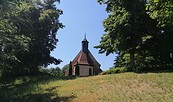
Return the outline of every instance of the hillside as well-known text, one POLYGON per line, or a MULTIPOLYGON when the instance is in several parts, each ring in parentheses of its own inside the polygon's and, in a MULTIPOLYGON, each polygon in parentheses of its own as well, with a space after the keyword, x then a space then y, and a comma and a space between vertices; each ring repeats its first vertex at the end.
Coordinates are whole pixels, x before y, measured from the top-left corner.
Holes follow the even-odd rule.
POLYGON ((29 77, 19 78, 18 80, 7 82, 2 84, 1 82, 0 87, 0 102, 9 102, 7 101, 16 102, 61 102, 68 102, 72 101, 77 102, 96 102, 100 101, 105 102, 124 102, 133 101, 140 102, 138 101, 149 102, 158 102, 156 101, 163 102, 172 102, 173 100, 173 73, 149 73, 145 74, 127 73, 121 73, 123 74, 106 75, 102 75, 89 77, 73 78, 70 79, 66 78, 60 78, 44 76, 40 77, 29 77))

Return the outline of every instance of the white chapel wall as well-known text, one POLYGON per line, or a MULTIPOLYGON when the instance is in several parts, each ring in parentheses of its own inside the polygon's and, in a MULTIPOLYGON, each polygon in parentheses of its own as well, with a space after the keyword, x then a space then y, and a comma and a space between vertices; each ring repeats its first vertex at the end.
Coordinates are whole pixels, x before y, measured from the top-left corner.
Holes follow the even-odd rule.
POLYGON ((89 76, 89 70, 91 67, 91 75, 93 75, 93 67, 89 66, 79 65, 80 71, 80 76, 89 76))

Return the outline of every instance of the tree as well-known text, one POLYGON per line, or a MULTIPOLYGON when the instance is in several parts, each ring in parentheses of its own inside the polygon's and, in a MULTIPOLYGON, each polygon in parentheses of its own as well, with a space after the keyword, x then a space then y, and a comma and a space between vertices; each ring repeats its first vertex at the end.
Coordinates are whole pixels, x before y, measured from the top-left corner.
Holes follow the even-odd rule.
POLYGON ((75 67, 75 75, 78 76, 80 75, 80 69, 78 63, 78 61, 75 67))
POLYGON ((102 3, 107 5, 107 6, 106 10, 109 14, 108 18, 103 21, 103 25, 105 29, 104 31, 107 33, 102 36, 100 43, 100 45, 94 47, 100 49, 99 52, 102 53, 106 52, 106 55, 109 55, 111 53, 126 53, 130 54, 130 60, 129 65, 131 68, 135 68, 135 54, 139 52, 142 46, 147 40, 151 39, 153 35, 157 32, 156 26, 157 22, 150 17, 146 12, 145 10, 146 6, 146 2, 142 0, 135 0, 131 1, 123 0, 98 0, 99 3, 102 3))
POLYGON ((69 76, 72 76, 72 70, 73 72, 72 67, 72 62, 70 60, 69 69, 69 76))
POLYGON ((58 64, 62 61, 55 58, 50 55, 50 52, 54 50, 58 41, 56 37, 56 36, 58 29, 65 27, 58 21, 59 17, 62 13, 62 10, 55 8, 55 4, 61 2, 58 0, 19 0, 21 1, 11 0, 5 1, 3 0, 3 1, 0 12, 3 13, 1 18, 0 16, 0 34, 2 35, 0 38, 1 60, 0 69, 4 69, 3 73, 10 73, 5 75, 12 75, 12 73, 15 75, 29 74, 33 74, 38 72, 38 67, 41 66, 46 66, 52 63, 57 64, 58 64), (5 7, 3 6, 8 4, 9 10, 5 7), (4 8, 7 12, 3 12, 4 8), (11 2, 13 3, 8 3, 11 2))
POLYGON ((14 0, 2 0, 0 6, 0 14, 1 12, 0 21, 0 77, 8 75, 8 74, 5 73, 9 73, 14 74, 14 73, 17 69, 13 70, 15 69, 13 67, 17 65, 20 61, 17 57, 16 54, 20 53, 20 54, 28 52, 29 46, 28 42, 30 41, 30 38, 24 35, 22 35, 18 33, 16 28, 12 22, 9 20, 11 20, 10 15, 11 11, 15 9, 15 6, 11 3, 9 2, 14 2, 14 0))
POLYGON ((69 64, 65 65, 62 69, 62 72, 64 76, 65 74, 66 70, 69 69, 69 64))
POLYGON ((168 68, 173 66, 173 61, 171 57, 170 56, 173 51, 173 47, 172 49, 173 43, 172 41, 173 37, 173 22, 172 18, 173 14, 173 1, 171 0, 135 0, 131 1, 123 0, 98 0, 98 2, 102 4, 106 4, 107 6, 106 10, 109 14, 108 18, 104 20, 103 25, 107 34, 104 34, 100 42, 100 45, 99 45, 95 47, 100 49, 99 52, 102 53, 106 52, 106 55, 109 55, 109 53, 117 53, 118 55, 116 62, 115 61, 116 66, 129 66, 129 64, 131 68, 136 67, 156 67, 163 68, 167 67, 168 68))
POLYGON ((154 41, 152 42, 154 46, 150 53, 152 53, 153 57, 153 59, 158 59, 154 61, 157 65, 158 66, 162 67, 165 66, 172 66, 173 64, 173 62, 171 58, 170 57, 170 53, 172 53, 173 51, 173 47, 172 49, 173 43, 172 41, 173 37, 173 19, 172 21, 173 13, 173 1, 171 0, 159 0, 157 1, 153 0, 149 0, 148 5, 149 6, 148 9, 149 14, 151 17, 152 18, 158 21, 157 27, 159 28, 159 34, 154 37, 154 41))
POLYGON ((62 70, 58 67, 54 68, 50 68, 50 74, 60 76, 62 76, 62 70))

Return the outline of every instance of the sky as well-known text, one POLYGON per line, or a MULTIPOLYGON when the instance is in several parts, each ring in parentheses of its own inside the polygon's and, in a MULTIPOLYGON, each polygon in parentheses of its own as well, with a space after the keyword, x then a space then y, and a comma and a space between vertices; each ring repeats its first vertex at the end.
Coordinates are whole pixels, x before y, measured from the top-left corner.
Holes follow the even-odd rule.
POLYGON ((57 37, 59 41, 57 44, 57 48, 51 53, 51 55, 58 59, 62 60, 61 64, 58 65, 58 67, 62 68, 63 66, 67 64, 74 59, 81 49, 82 45, 82 43, 81 43, 84 38, 85 33, 86 33, 86 37, 89 42, 89 49, 95 58, 101 65, 101 69, 104 70, 108 70, 111 66, 112 68, 115 58, 115 54, 112 54, 108 56, 107 57, 105 53, 101 54, 98 54, 99 49, 95 49, 94 46, 99 45, 99 41, 101 40, 101 36, 105 33, 103 28, 102 23, 105 18, 107 18, 107 14, 105 11, 105 5, 99 5, 99 3, 97 3, 97 0, 61 0, 60 4, 57 5, 57 8, 63 10, 63 15, 61 15, 59 20, 66 26, 64 28, 59 30, 57 34, 57 37))

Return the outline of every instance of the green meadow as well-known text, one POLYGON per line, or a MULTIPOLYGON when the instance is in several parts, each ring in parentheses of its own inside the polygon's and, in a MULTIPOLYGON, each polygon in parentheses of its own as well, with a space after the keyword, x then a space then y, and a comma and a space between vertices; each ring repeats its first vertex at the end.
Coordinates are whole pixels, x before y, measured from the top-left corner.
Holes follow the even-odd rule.
POLYGON ((13 80, 12 79, 4 81, 1 81, 0 86, 0 102, 142 102, 173 102, 173 73, 169 73, 165 72, 166 73, 145 73, 141 74, 133 73, 126 73, 106 75, 102 75, 87 77, 65 77, 45 76, 41 76, 23 77, 13 80))

